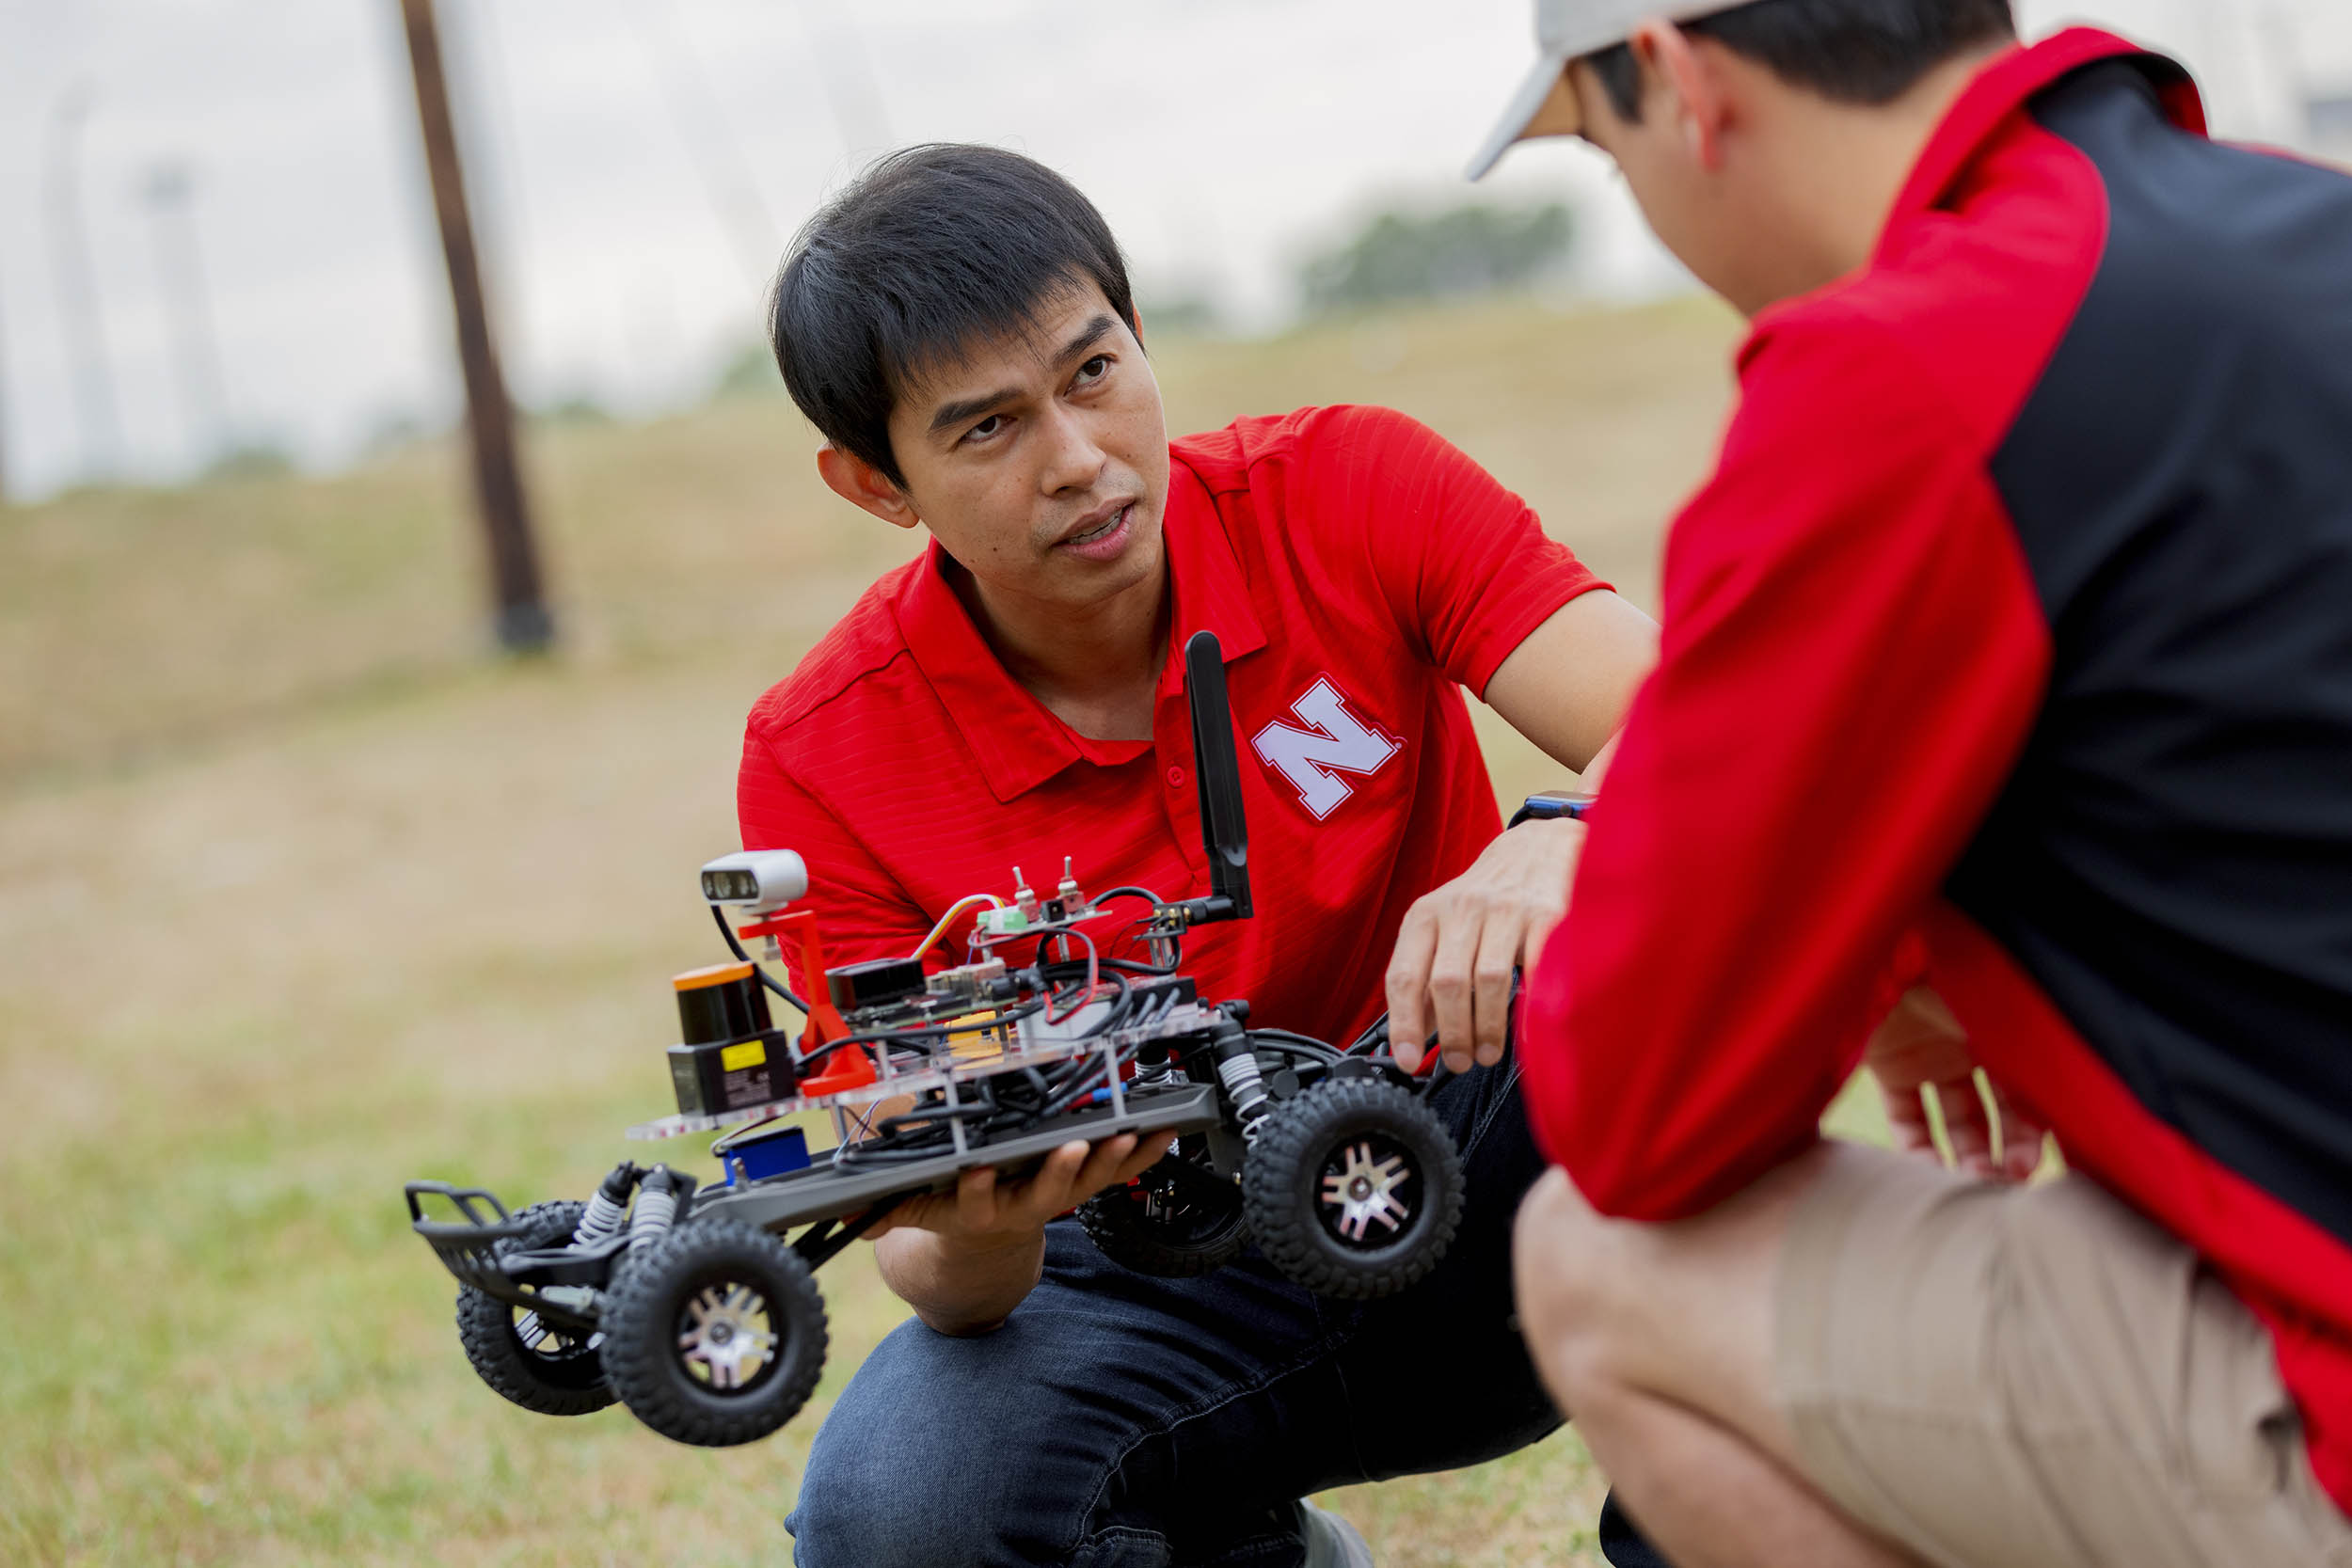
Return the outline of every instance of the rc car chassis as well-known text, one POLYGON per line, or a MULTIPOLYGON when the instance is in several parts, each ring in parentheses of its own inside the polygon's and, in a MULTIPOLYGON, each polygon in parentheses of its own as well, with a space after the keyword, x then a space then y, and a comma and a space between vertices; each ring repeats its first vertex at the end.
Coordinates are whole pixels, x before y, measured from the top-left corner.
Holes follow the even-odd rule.
POLYGON ((412 1225, 457 1279, 460 1342, 483 1381, 513 1402, 544 1415, 580 1415, 619 1401, 652 1430, 683 1443, 720 1447, 764 1438, 800 1411, 823 1367, 827 1322, 813 1274, 912 1196, 951 1188, 963 1171, 988 1166, 1017 1177, 1064 1143, 1133 1133, 1167 1144, 1168 1153, 1134 1183, 1096 1195, 1078 1212, 1094 1243, 1122 1267, 1167 1277, 1206 1274, 1255 1244, 1268 1262, 1305 1289, 1345 1299, 1386 1295, 1427 1275, 1451 1243, 1463 1199, 1459 1156, 1424 1091, 1388 1053, 1385 1022, 1345 1049, 1277 1029, 1250 1029, 1247 1001, 1204 1002, 1179 965, 1187 930, 1252 914, 1240 787, 1220 648, 1206 632, 1185 645, 1186 679, 1211 886, 1208 896, 1170 901, 1134 886, 1088 896, 1065 869, 1054 895, 1041 898, 1014 869, 1014 897, 977 895, 952 907, 916 954, 826 970, 813 915, 785 907, 806 893, 806 868, 788 851, 730 855, 704 868, 703 892, 738 962, 676 977, 683 1039, 669 1052, 679 1113, 628 1130, 646 1140, 713 1132, 723 1179, 707 1186, 670 1165, 619 1165, 587 1202, 541 1203, 512 1212, 487 1191, 418 1180, 405 1189, 412 1225), (963 964, 938 967, 930 952, 963 914, 974 916, 963 964), (771 963, 788 961, 808 1000, 753 960, 741 939, 765 939, 771 963), (809 1152, 804 1111, 830 1117, 836 1147, 809 1152), (786 999, 807 1022, 792 1034, 770 1024, 769 994, 786 999), (754 919, 738 928, 727 907, 747 907, 754 919))

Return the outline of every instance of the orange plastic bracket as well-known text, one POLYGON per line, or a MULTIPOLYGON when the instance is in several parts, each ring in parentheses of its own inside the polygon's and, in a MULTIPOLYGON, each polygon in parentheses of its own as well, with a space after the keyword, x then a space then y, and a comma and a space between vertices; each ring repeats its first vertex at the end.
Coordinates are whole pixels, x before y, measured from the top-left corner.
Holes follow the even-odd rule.
MULTIPOLYGON (((801 994, 808 1003, 808 1022, 801 1042, 803 1053, 851 1032, 829 997, 821 939, 814 911, 797 911, 774 915, 738 928, 743 939, 772 937, 780 942, 801 994)), ((804 1096, 827 1094, 871 1085, 878 1077, 873 1064, 865 1048, 852 1047, 832 1053, 821 1072, 800 1081, 799 1092, 804 1096)))

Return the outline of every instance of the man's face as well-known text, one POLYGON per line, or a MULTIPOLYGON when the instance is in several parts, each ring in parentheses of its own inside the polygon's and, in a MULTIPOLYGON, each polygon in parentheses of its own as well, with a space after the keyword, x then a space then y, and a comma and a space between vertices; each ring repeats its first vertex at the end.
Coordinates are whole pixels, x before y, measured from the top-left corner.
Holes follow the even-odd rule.
POLYGON ((1691 150, 1677 102, 1669 92, 1649 90, 1657 79, 1645 73, 1643 115, 1638 121, 1620 119, 1599 74, 1581 59, 1569 68, 1583 116, 1583 136, 1613 158, 1655 234, 1703 283, 1740 305, 1735 261, 1739 246, 1722 244, 1723 214, 1719 191, 1691 150))
POLYGON ((1811 259, 1789 242, 1769 174, 1756 166, 1750 141, 1724 137, 1720 112, 1726 93, 1766 86, 1761 73, 1708 41, 1694 45, 1663 28, 1664 47, 1644 71, 1640 119, 1620 118, 1599 74, 1582 59, 1570 66, 1570 78, 1583 115, 1583 137, 1613 158, 1659 240, 1702 282, 1748 315, 1818 282, 1803 270, 1811 259))
POLYGON ((1161 397, 1140 343, 1091 281, 1048 295, 1027 331, 980 345, 959 362, 933 367, 902 391, 889 421, 893 451, 905 477, 904 495, 945 548, 986 590, 1075 610, 1158 580, 1163 560, 1162 526, 1169 462, 1161 397))

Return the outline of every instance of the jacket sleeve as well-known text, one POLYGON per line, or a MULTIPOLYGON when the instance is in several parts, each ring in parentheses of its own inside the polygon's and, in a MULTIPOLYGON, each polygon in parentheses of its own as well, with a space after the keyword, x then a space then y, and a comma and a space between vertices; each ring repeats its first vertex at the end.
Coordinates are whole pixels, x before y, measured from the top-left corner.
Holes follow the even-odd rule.
POLYGON ((746 849, 788 848, 800 853, 808 867, 810 892, 797 906, 818 913, 827 966, 908 954, 928 932, 931 921, 875 857, 810 790, 791 775, 772 740, 756 724, 747 729, 738 783, 739 821, 742 845, 746 849))
POLYGON ((1905 933, 1925 909, 2011 769, 2041 701, 2049 641, 2029 575, 1982 461, 1982 444, 1941 402, 1932 377, 1877 326, 1816 319, 1757 341, 1717 474, 1676 525, 1666 562, 1661 663, 1637 702, 1593 827, 1570 907, 1530 984, 1520 1045, 1539 1142, 1601 1212, 1646 1221, 1681 1217, 1717 1203, 1816 1139, 1819 1117, 1857 1064, 1905 933))

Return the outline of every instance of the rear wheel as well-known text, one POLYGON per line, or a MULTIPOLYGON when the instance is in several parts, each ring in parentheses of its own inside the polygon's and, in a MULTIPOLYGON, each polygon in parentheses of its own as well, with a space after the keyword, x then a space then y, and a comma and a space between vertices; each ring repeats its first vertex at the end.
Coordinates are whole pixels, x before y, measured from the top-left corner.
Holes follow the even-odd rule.
MULTIPOLYGON (((599 1411, 615 1402, 600 1362, 600 1336, 580 1336, 552 1327, 529 1309, 514 1307, 470 1286, 460 1287, 456 1300, 456 1328, 469 1360, 484 1382, 507 1400, 538 1415, 577 1416, 599 1411)), ((497 1243, 496 1256, 564 1246, 571 1240, 584 1208, 579 1202, 550 1202, 528 1206, 514 1217, 532 1226, 524 1235, 497 1243)))
POLYGON ((1190 1277, 1209 1274, 1244 1252, 1250 1239, 1239 1188, 1198 1167, 1180 1172, 1169 1168, 1181 1157, 1170 1155, 1129 1185, 1101 1192, 1080 1206, 1078 1218, 1103 1255, 1132 1272, 1161 1277, 1190 1277))
POLYGON ((1459 1222, 1464 1185, 1458 1154, 1445 1127, 1412 1092, 1377 1079, 1350 1079, 1325 1083, 1288 1101, 1267 1116, 1244 1162, 1242 1185, 1248 1226, 1265 1258, 1292 1280, 1322 1294, 1367 1300, 1399 1291, 1429 1274, 1445 1253, 1459 1222))
POLYGON ((771 1434, 800 1410, 818 1381, 827 1346, 827 1318, 808 1263, 777 1237, 741 1221, 715 1218, 687 1222, 629 1259, 606 1298, 602 1355, 611 1384, 633 1415, 657 1433, 682 1443, 719 1448, 753 1442, 771 1434))

